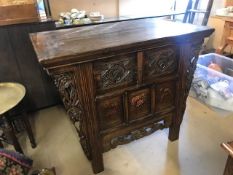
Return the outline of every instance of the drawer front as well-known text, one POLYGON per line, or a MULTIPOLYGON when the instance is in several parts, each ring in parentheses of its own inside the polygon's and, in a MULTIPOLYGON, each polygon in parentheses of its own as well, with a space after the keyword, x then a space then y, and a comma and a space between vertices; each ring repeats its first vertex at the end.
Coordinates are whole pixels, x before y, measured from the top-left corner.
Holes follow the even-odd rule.
POLYGON ((165 110, 169 109, 173 107, 175 107, 176 88, 176 81, 170 81, 172 82, 167 82, 157 85, 155 89, 155 106, 156 112, 164 111, 165 110))
POLYGON ((94 78, 97 90, 98 91, 112 89, 127 86, 136 83, 136 53, 132 54, 117 56, 110 59, 99 62, 94 63, 94 78))
POLYGON ((123 121, 124 112, 123 111, 123 97, 121 96, 117 96, 113 97, 109 97, 104 99, 98 100, 97 101, 97 113, 100 124, 101 131, 102 130, 107 129, 116 126, 117 126, 124 122, 123 121))
POLYGON ((169 46, 171 47, 167 47, 155 49, 144 51, 144 63, 145 61, 144 67, 144 71, 143 76, 145 80, 148 79, 156 77, 160 77, 162 75, 173 73, 177 70, 178 66, 179 54, 178 49, 174 46, 169 46))
POLYGON ((176 87, 176 81, 174 80, 170 82, 165 82, 160 84, 150 85, 152 86, 132 90, 124 92, 119 95, 108 96, 100 99, 97 99, 96 103, 97 109, 97 113, 100 124, 100 129, 103 130, 110 129, 127 124, 131 124, 135 122, 149 118, 157 117, 157 114, 169 112, 174 109, 175 105, 176 87))
POLYGON ((133 91, 128 93, 128 108, 129 122, 132 122, 138 119, 142 119, 143 118, 148 117, 149 114, 151 114, 151 91, 148 87, 147 89, 143 89, 135 91, 133 91))

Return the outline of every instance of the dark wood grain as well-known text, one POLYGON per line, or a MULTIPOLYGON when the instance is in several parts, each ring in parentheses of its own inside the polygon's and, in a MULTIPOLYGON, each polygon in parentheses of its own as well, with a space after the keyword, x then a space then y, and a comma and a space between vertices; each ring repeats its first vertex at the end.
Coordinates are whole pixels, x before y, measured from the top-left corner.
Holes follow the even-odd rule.
MULTIPOLYGON (((191 25, 177 24, 171 22, 157 21, 154 19, 143 19, 145 20, 130 21, 66 30, 38 33, 31 36, 33 44, 37 53, 39 60, 52 76, 64 76, 72 69, 76 77, 73 81, 72 92, 69 86, 70 79, 64 79, 63 83, 66 88, 65 92, 78 96, 83 107, 83 123, 80 128, 85 128, 85 144, 84 151, 88 158, 90 153, 94 172, 97 173, 103 170, 103 166, 102 153, 122 144, 128 143, 150 134, 159 129, 169 128, 169 139, 173 141, 178 139, 181 124, 186 105, 186 101, 195 68, 199 50, 202 44, 204 37, 209 36, 214 30, 207 27, 199 27, 191 25)), ((64 105, 71 104, 77 104, 74 97, 70 99, 59 89, 64 105)), ((70 107, 67 111, 70 117, 79 118, 79 112, 70 113, 70 107)))
POLYGON ((113 96, 100 100, 97 101, 97 113, 98 115, 101 128, 102 129, 106 129, 122 124, 123 120, 122 115, 123 117, 123 101, 122 103, 123 98, 122 95, 118 95, 120 96, 113 96))
POLYGON ((87 126, 88 124, 87 131, 88 137, 91 150, 92 166, 94 173, 98 173, 104 170, 103 161, 101 139, 99 133, 99 125, 97 121, 96 107, 95 102, 95 94, 93 78, 93 68, 91 63, 88 63, 83 65, 79 65, 77 69, 77 81, 80 82, 78 89, 80 90, 79 92, 83 106, 84 110, 84 114, 86 122, 87 126))
POLYGON ((92 54, 96 54, 95 60, 104 56, 114 55, 114 51, 121 49, 130 49, 131 53, 133 48, 136 49, 136 46, 141 46, 141 49, 150 47, 147 44, 151 47, 153 43, 159 42, 174 41, 179 42, 194 36, 205 37, 211 34, 214 31, 208 27, 200 26, 196 26, 188 24, 182 24, 158 20, 150 18, 152 19, 146 19, 131 21, 125 21, 117 23, 108 24, 104 24, 96 26, 89 26, 70 29, 59 30, 51 32, 44 32, 31 35, 33 42, 39 61, 43 63, 44 66, 56 66, 62 63, 70 64, 73 62, 84 62, 94 58, 89 58, 83 57, 92 54))
POLYGON ((138 52, 137 59, 137 67, 138 65, 137 70, 137 76, 138 82, 137 80, 138 85, 141 85, 143 80, 143 69, 144 71, 143 67, 144 65, 143 60, 144 62, 143 57, 143 52, 138 52))
POLYGON ((22 84, 22 77, 18 68, 18 65, 16 59, 15 59, 13 50, 9 37, 9 33, 7 28, 5 27, 1 27, 0 30, 0 81, 10 81, 21 82, 22 84))

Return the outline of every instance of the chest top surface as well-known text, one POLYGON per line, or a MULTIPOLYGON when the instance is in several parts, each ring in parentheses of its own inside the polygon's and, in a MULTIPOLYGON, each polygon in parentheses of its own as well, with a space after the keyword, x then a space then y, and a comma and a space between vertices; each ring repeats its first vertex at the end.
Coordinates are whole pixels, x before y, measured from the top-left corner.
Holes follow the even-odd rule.
POLYGON ((36 33, 30 35, 34 47, 37 54, 38 60, 43 64, 58 62, 61 62, 61 60, 69 60, 70 57, 76 57, 76 61, 79 61, 78 58, 87 55, 101 54, 115 51, 120 48, 128 48, 136 45, 139 46, 147 43, 172 39, 176 40, 187 37, 191 37, 196 34, 200 35, 204 38, 212 33, 214 29, 204 26, 198 26, 187 24, 171 22, 150 18, 148 19, 144 19, 111 23, 91 26, 87 26, 75 28, 44 32, 36 33))

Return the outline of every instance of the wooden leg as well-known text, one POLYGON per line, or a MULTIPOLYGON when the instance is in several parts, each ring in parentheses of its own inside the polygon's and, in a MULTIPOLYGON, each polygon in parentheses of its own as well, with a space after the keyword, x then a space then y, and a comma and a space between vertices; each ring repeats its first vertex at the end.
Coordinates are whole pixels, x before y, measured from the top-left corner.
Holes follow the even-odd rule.
POLYGON ((96 115, 97 117, 95 106, 96 108, 94 101, 95 101, 93 75, 93 68, 91 64, 84 64, 86 65, 79 66, 78 69, 78 73, 77 77, 78 83, 78 92, 80 92, 79 97, 80 95, 83 106, 85 114, 85 118, 84 118, 87 125, 87 132, 89 140, 89 142, 91 150, 92 164, 93 172, 95 173, 99 173, 103 171, 104 170, 101 140, 98 128, 98 121, 96 115))
POLYGON ((15 135, 14 131, 11 124, 9 122, 5 116, 3 116, 3 119, 2 117, 4 123, 3 126, 3 131, 7 138, 8 139, 11 141, 16 151, 21 152, 19 153, 23 153, 22 149, 18 141, 16 136, 15 135))
POLYGON ((94 157, 93 161, 92 159, 92 164, 93 172, 96 174, 101 172, 104 171, 103 158, 102 154, 101 152, 99 157, 94 157))
POLYGON ((172 124, 169 129, 169 140, 172 141, 178 140, 179 138, 180 125, 176 124, 178 125, 174 124, 172 124))
POLYGON ((227 162, 225 167, 224 174, 225 175, 233 175, 233 158, 230 156, 228 156, 227 162))
POLYGON ((27 134, 29 138, 31 145, 32 148, 35 148, 37 146, 35 140, 32 130, 30 123, 28 119, 28 117, 25 112, 22 114, 22 118, 25 125, 25 128, 27 132, 27 134))
POLYGON ((223 53, 225 49, 228 45, 229 44, 224 44, 226 45, 220 46, 220 47, 216 49, 216 53, 219 54, 223 54, 223 53))
POLYGON ((0 148, 4 148, 4 146, 0 140, 0 148))

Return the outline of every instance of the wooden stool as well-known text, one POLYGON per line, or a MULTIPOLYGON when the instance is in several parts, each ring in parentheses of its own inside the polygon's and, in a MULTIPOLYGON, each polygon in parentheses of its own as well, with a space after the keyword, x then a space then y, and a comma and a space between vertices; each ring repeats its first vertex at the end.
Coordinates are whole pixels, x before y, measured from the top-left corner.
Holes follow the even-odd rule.
POLYGON ((225 168, 224 173, 224 175, 233 175, 233 140, 232 142, 226 143, 222 143, 221 145, 225 151, 229 154, 225 168))
MULTIPOLYGON (((16 151, 23 153, 22 149, 15 135, 14 130, 12 126, 12 124, 7 114, 8 110, 9 111, 18 105, 23 99, 25 95, 26 91, 23 85, 22 85, 18 83, 0 83, 0 117, 3 123, 1 127, 2 127, 3 132, 6 136, 6 137, 13 145, 16 151)), ((36 145, 34 137, 32 133, 31 127, 27 117, 24 112, 22 117, 22 121, 24 122, 26 130, 30 140, 32 147, 36 147, 36 145)), ((0 146, 3 146, 1 142, 0 146)))
POLYGON ((221 17, 222 20, 224 20, 224 30, 222 38, 221 45, 216 49, 216 53, 221 54, 223 54, 225 49, 228 47, 226 46, 231 46, 232 48, 233 44, 233 19, 230 17, 221 17))

